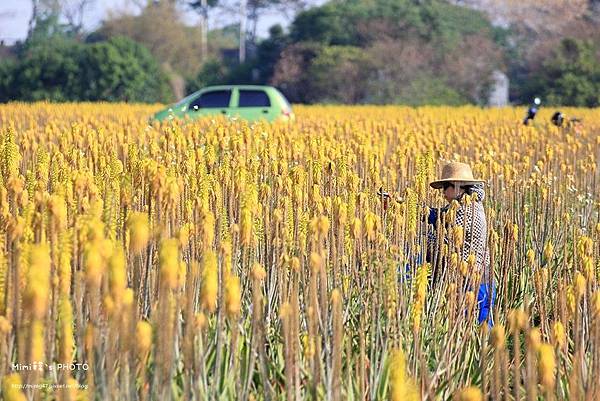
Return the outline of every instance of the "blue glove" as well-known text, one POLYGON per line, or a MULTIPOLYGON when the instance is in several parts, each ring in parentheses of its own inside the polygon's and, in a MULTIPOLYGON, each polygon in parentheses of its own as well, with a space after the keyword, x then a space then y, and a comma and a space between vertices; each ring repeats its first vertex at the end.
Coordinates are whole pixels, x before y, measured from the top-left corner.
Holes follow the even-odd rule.
POLYGON ((428 224, 436 225, 438 213, 438 209, 436 208, 430 208, 428 219, 428 224))

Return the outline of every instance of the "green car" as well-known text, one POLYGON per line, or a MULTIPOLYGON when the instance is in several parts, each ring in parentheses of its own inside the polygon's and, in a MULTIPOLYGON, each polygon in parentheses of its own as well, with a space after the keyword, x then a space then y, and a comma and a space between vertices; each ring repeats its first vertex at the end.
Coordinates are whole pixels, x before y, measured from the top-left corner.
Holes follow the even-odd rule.
POLYGON ((250 121, 257 121, 263 119, 270 122, 294 120, 294 115, 290 105, 282 93, 275 88, 270 86, 242 85, 226 85, 222 86, 212 86, 204 88, 188 96, 176 103, 156 113, 153 118, 159 121, 170 119, 187 117, 194 119, 208 116, 221 115, 234 118, 240 118, 250 121))

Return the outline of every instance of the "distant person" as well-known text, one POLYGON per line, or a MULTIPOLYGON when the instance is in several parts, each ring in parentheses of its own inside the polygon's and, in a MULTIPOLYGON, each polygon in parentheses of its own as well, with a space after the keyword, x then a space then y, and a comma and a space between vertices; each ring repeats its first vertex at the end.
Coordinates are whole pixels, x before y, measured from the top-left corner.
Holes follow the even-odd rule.
POLYGON ((538 111, 539 106, 541 102, 540 98, 536 97, 534 100, 533 104, 528 108, 526 116, 522 123, 525 125, 529 125, 529 120, 534 120, 536 115, 538 111))
POLYGON ((568 118, 565 114, 560 111, 556 111, 551 117, 551 121, 555 126, 560 127, 565 127, 570 129, 573 128, 577 132, 579 132, 579 128, 581 128, 581 118, 568 118))
POLYGON ((561 112, 560 111, 556 111, 552 116, 551 118, 551 122, 556 126, 561 128, 565 119, 565 115, 561 112))

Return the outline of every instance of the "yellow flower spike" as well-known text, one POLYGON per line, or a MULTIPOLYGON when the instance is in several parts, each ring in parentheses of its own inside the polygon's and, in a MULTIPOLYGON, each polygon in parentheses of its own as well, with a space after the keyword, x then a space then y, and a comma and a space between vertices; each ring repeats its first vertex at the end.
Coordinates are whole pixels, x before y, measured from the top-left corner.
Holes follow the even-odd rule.
POLYGON ((476 261, 476 257, 475 254, 471 253, 468 256, 466 261, 469 269, 471 271, 474 269, 476 261))
POLYGON ((109 262, 109 282, 112 296, 117 304, 121 303, 127 283, 127 272, 126 270, 124 252, 119 246, 113 253, 109 262))
POLYGON ((501 350, 505 348, 505 331, 504 326, 500 324, 496 324, 492 329, 491 331, 491 335, 490 339, 493 347, 498 350, 501 350))
POLYGON ((590 237, 584 236, 583 236, 578 239, 577 244, 577 248, 580 255, 585 256, 591 256, 593 253, 593 241, 590 237))
POLYGON ((162 284, 166 286, 166 288, 175 289, 178 283, 179 259, 178 241, 175 239, 162 240, 160 247, 159 254, 160 276, 162 284))
POLYGON ((531 328, 528 333, 527 336, 527 343, 529 348, 533 351, 537 352, 540 346, 541 342, 541 333, 539 328, 531 328))
POLYGON ((152 327, 149 322, 143 321, 139 321, 136 326, 136 331, 135 335, 136 341, 136 346, 137 350, 140 355, 145 355, 150 349, 152 345, 152 327))
POLYGON ((549 277, 549 269, 546 267, 540 269, 542 282, 545 287, 548 285, 549 277))
POLYGON ((454 398, 455 401, 483 401, 483 395, 480 389, 474 386, 469 386, 457 392, 454 398))
POLYGON ((450 298, 456 294, 457 287, 456 283, 450 283, 448 286, 446 293, 448 298, 450 298))
POLYGON ((318 225, 319 221, 319 218, 318 217, 314 217, 310 220, 309 225, 309 229, 310 233, 315 235, 318 234, 319 229, 318 225))
POLYGON ((416 283, 416 294, 418 302, 424 302, 427 288, 427 284, 429 264, 425 264, 417 268, 418 269, 416 283))
POLYGON ((475 294, 473 291, 467 291, 465 294, 465 299, 466 309, 469 311, 473 310, 473 308, 475 304, 476 299, 475 294))
POLYGON ((202 331, 207 325, 208 321, 205 314, 201 312, 200 312, 195 315, 194 320, 194 326, 197 331, 202 331))
POLYGON ((587 286, 585 277, 580 273, 582 272, 577 271, 575 275, 575 280, 574 284, 575 288, 575 292, 578 299, 584 296, 586 292, 586 286, 587 286))
POLYGON ((251 210, 247 208, 243 208, 241 212, 240 227, 240 233, 241 241, 242 245, 246 246, 250 246, 252 244, 253 228, 252 214, 251 210))
POLYGON ((418 197, 417 193, 410 188, 406 188, 406 201, 407 215, 408 231, 413 234, 416 233, 417 221, 417 214, 418 210, 417 209, 418 197))
POLYGON ((67 379, 67 390, 69 394, 69 399, 72 400, 78 400, 84 399, 83 397, 77 398, 80 393, 79 386, 80 388, 79 382, 75 379, 71 377, 70 377, 68 378, 67 379))
POLYGON ((418 388, 414 380, 408 375, 405 358, 403 351, 399 348, 391 352, 390 361, 390 366, 389 370, 390 374, 389 382, 390 388, 390 395, 391 401, 416 401, 420 400, 420 396, 418 388))
POLYGON ((456 248, 462 248, 464 239, 464 230, 462 226, 455 225, 452 229, 452 236, 454 239, 454 244, 456 248))
POLYGON ((176 288, 184 288, 186 282, 187 274, 187 266, 186 262, 182 261, 180 261, 178 265, 177 278, 176 288))
POLYGON ((510 331, 514 333, 518 330, 522 330, 526 327, 527 323, 527 315, 523 310, 519 309, 512 309, 509 313, 508 317, 509 327, 510 331))
POLYGON ((290 267, 293 271, 298 272, 300 271, 301 263, 300 264, 300 259, 297 257, 292 257, 290 261, 290 267))
POLYGON ((545 245, 543 251, 543 255, 545 262, 546 263, 550 261, 553 257, 554 253, 554 249, 553 245, 551 241, 547 241, 545 245))
POLYGON ((180 228, 177 233, 177 238, 179 245, 181 249, 185 249, 188 245, 190 237, 190 224, 186 224, 180 228))
POLYGON ((309 360, 314 356, 315 352, 315 343, 314 338, 313 338, 307 334, 303 334, 301 339, 303 347, 305 359, 309 360))
POLYGON ((450 255, 450 262, 449 264, 451 269, 458 269, 459 257, 458 253, 454 252, 450 255))
POLYGON ((467 276, 469 272, 469 266, 467 261, 461 260, 459 263, 459 270, 462 276, 467 276))
POLYGON ((237 276, 231 275, 226 279, 225 288, 225 308, 227 315, 231 318, 238 316, 241 308, 240 280, 237 276))
POLYGON ((217 302, 218 286, 217 256, 214 252, 209 250, 204 255, 202 259, 202 276, 201 299, 201 304, 204 309, 211 313, 215 311, 217 302))
POLYGON ((320 216, 318 220, 318 230, 321 237, 325 237, 327 234, 329 230, 330 224, 329 219, 325 216, 320 216))
MULTIPOLYGON (((200 237, 202 241, 202 245, 205 249, 211 247, 213 243, 215 235, 215 218, 212 212, 208 208, 203 208, 200 214, 200 218, 201 222, 199 227, 200 231, 200 237)), ((243 229, 247 230, 251 228, 251 222, 243 220, 243 229), (248 224, 250 225, 248 228, 248 224)), ((251 219, 251 215, 249 216, 243 216, 242 219, 251 219)), ((243 235, 252 235, 250 234, 244 233, 243 235)))
POLYGON ((27 399, 21 388, 22 384, 21 378, 18 373, 14 373, 5 376, 2 380, 2 392, 3 396, 6 401, 26 401, 27 399))
POLYGON ((109 295, 108 295, 104 297, 103 302, 103 306, 109 318, 113 318, 115 314, 116 310, 116 307, 114 299, 109 295))
POLYGON ((527 251, 526 255, 528 266, 533 267, 535 266, 535 252, 533 249, 529 248, 527 251))
POLYGON ((559 320, 552 325, 552 334, 553 340, 557 347, 561 349, 565 348, 566 340, 566 336, 565 329, 563 325, 559 320))
POLYGON ((567 306, 570 313, 572 315, 574 314, 577 306, 574 287, 572 285, 568 285, 566 290, 566 294, 567 306))
POLYGON ((415 282, 415 293, 413 301, 413 306, 411 314, 413 325, 413 329, 416 333, 420 331, 421 323, 421 318, 425 302, 426 295, 427 289, 428 277, 430 265, 427 263, 418 267, 417 275, 415 282))
POLYGON ((27 274, 27 285, 25 291, 25 295, 24 299, 25 305, 32 314, 35 319, 43 319, 47 311, 49 291, 50 269, 50 253, 48 245, 35 245, 30 249, 29 260, 29 270, 27 274))
POLYGON ((67 207, 65 201, 63 197, 58 195, 52 195, 48 201, 48 208, 52 217, 56 224, 57 229, 62 230, 66 227, 67 221, 67 207))
POLYGON ((317 273, 321 269, 323 265, 323 261, 322 256, 315 252, 312 252, 310 256, 310 264, 311 270, 313 274, 317 273))
POLYGON ((542 344, 539 346, 538 353, 539 357, 538 362, 538 368, 539 372, 540 382, 546 391, 553 391, 555 383, 555 373, 556 365, 554 349, 550 344, 542 344))
POLYGON ((361 237, 362 227, 361 220, 357 218, 354 218, 351 225, 351 233, 354 240, 358 239, 361 237))
POLYGON ((11 331, 12 327, 11 323, 9 321, 6 317, 2 316, 0 316, 0 334, 3 335, 7 334, 11 331))
POLYGON ((31 334, 29 351, 30 361, 36 362, 45 361, 45 355, 44 338, 45 328, 44 323, 39 319, 35 319, 31 324, 31 334))
POLYGON ((595 281, 595 270, 594 259, 590 256, 584 256, 582 262, 584 275, 585 275, 586 280, 593 282, 595 281))
POLYGON ((223 259, 224 276, 230 275, 232 263, 231 259, 232 253, 232 244, 230 240, 223 240, 220 245, 220 253, 223 259))
POLYGON ((126 288, 123 294, 123 298, 122 302, 125 307, 129 307, 133 305, 134 299, 134 293, 133 289, 129 288, 126 288))

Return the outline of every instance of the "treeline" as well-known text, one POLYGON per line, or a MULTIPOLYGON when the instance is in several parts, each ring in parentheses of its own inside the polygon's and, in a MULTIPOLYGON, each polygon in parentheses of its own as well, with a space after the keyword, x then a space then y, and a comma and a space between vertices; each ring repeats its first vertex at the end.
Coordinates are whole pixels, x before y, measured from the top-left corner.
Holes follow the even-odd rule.
POLYGON ((57 23, 56 16, 51 16, 38 22, 27 40, 13 49, 13 57, 8 57, 0 63, 0 101, 18 100, 27 101, 47 100, 60 102, 65 101, 105 101, 168 102, 174 98, 167 78, 155 58, 146 47, 124 36, 117 36, 95 43, 87 43, 78 40, 57 23))
MULTIPOLYGON (((287 35, 278 28, 272 29, 270 37, 259 45, 255 57, 246 65, 229 70, 224 79, 232 83, 258 76, 257 82, 269 82, 281 88, 292 101, 303 102, 436 104, 485 103, 490 84, 491 72, 502 64, 502 54, 495 42, 496 32, 484 15, 479 12, 440 1, 417 2, 406 0, 351 1, 331 1, 320 7, 313 8, 299 14, 293 22, 287 35)), ((200 71, 199 82, 211 82, 209 71, 200 71)), ((223 80, 221 75, 211 81, 223 80)))
POLYGON ((582 106, 600 106, 600 34, 597 28, 598 12, 591 6, 569 16, 562 10, 543 9, 540 15, 546 18, 555 11, 562 24, 553 24, 540 18, 536 26, 530 20, 508 17, 510 24, 502 28, 494 27, 488 18, 497 10, 476 10, 441 0, 331 0, 318 7, 300 8, 300 0, 254 0, 248 2, 250 22, 242 32, 238 24, 220 29, 207 30, 208 11, 221 3, 216 0, 206 2, 149 1, 136 15, 110 15, 96 32, 85 34, 71 24, 62 24, 56 10, 39 16, 25 42, 15 46, 0 64, 0 101, 49 99, 53 101, 86 100, 168 102, 206 85, 243 83, 270 84, 279 87, 292 102, 312 103, 439 104, 486 104, 491 86, 492 71, 503 71, 510 79, 510 101, 527 104, 533 96, 541 96, 546 104, 582 106), (287 30, 278 25, 272 27, 266 40, 257 39, 256 28, 260 12, 272 6, 294 8, 295 17, 287 30), (199 27, 190 27, 183 22, 182 12, 186 7, 203 15, 199 27))

